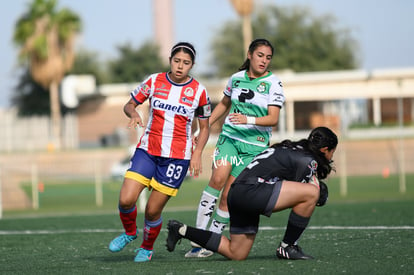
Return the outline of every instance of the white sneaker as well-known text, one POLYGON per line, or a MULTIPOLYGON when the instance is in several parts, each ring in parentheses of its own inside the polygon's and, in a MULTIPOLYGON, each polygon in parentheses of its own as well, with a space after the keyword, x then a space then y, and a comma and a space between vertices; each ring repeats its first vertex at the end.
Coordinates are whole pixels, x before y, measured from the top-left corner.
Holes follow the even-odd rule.
POLYGON ((204 248, 198 247, 193 247, 192 249, 185 254, 185 258, 203 258, 211 256, 215 253, 211 251, 204 248))

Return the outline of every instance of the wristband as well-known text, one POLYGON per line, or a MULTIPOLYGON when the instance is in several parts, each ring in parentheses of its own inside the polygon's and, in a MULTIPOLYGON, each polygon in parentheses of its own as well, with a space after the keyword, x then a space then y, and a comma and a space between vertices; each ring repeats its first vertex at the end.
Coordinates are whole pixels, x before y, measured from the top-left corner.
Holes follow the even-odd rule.
POLYGON ((256 117, 250 116, 246 116, 247 121, 246 124, 250 124, 254 125, 256 122, 256 117))

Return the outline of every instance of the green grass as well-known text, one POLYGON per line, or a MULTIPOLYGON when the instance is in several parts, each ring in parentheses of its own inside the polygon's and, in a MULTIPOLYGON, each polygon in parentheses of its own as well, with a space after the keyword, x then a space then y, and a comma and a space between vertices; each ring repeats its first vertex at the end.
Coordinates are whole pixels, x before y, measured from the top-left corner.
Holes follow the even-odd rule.
MULTIPOLYGON (((335 204, 328 207, 318 208, 313 217, 309 228, 301 239, 301 244, 305 251, 317 258, 311 261, 285 261, 274 259, 275 247, 283 236, 288 211, 273 214, 272 218, 263 218, 260 226, 271 226, 275 229, 260 231, 248 259, 242 262, 230 261, 217 254, 207 259, 185 259, 184 254, 191 246, 186 239, 171 254, 165 250, 166 233, 165 228, 166 221, 171 218, 178 219, 187 223, 194 224, 195 211, 165 212, 163 229, 155 245, 153 261, 149 263, 138 264, 133 262, 134 249, 140 246, 140 238, 121 252, 114 254, 107 250, 108 242, 121 231, 121 225, 117 215, 113 214, 20 218, 5 218, 0 223, 0 274, 127 274, 131 273, 146 274, 269 274, 286 274, 290 273, 301 274, 412 274, 414 251, 413 228, 414 224, 413 201, 373 203, 335 204), (332 226, 371 226, 364 229, 332 229, 323 227, 332 226), (385 226, 403 226, 411 226, 411 229, 392 229, 385 226)), ((141 231, 143 217, 141 212, 138 217, 138 224, 141 231)))
MULTIPOLYGON (((69 213, 82 213, 94 211, 100 212, 117 211, 119 193, 122 183, 118 181, 106 181, 102 184, 103 188, 103 206, 96 206, 95 190, 95 186, 92 181, 78 180, 69 182, 65 181, 56 182, 56 180, 46 181, 44 183, 44 191, 39 194, 39 210, 33 210, 28 209, 24 210, 11 210, 5 212, 5 216, 12 215, 28 215, 29 213, 38 214, 69 213)), ((201 196, 201 193, 208 183, 206 180, 187 179, 183 183, 176 197, 170 199, 167 205, 168 209, 195 209, 201 196)), ((22 183, 22 188, 28 197, 32 198, 32 188, 30 183, 22 183)))
POLYGON ((356 176, 348 177, 347 182, 347 188, 348 192, 346 196, 342 196, 340 193, 340 180, 337 176, 328 180, 329 192, 329 202, 336 202, 373 201, 394 200, 414 200, 414 174, 410 174, 405 177, 406 183, 406 191, 403 195, 399 190, 399 175, 391 175, 387 178, 383 178, 382 176, 356 176))
MULTIPOLYGON (((39 193, 39 210, 24 210, 6 211, 5 216, 18 214, 27 215, 28 213, 39 214, 68 213, 102 212, 117 211, 119 192, 121 185, 121 181, 105 181, 103 184, 103 206, 97 206, 95 196, 95 186, 91 180, 80 180, 66 181, 46 180, 44 183, 44 192, 39 193)), ((349 177, 347 180, 347 195, 343 196, 340 192, 340 179, 336 176, 328 180, 329 194, 329 204, 345 202, 387 201, 392 200, 414 200, 414 175, 406 175, 406 187, 407 191, 403 194, 399 192, 399 179, 397 175, 392 175, 386 179, 380 176, 349 177)), ((186 179, 178 193, 177 197, 170 199, 167 205, 167 209, 182 210, 196 209, 202 191, 208 182, 205 180, 186 179)), ((30 199, 32 192, 30 183, 22 183, 22 188, 30 199)))
MULTIPOLYGON (((307 253, 312 255, 317 259, 310 261, 282 261, 275 258, 275 248, 283 236, 289 211, 274 213, 271 218, 262 217, 260 225, 272 228, 260 231, 251 252, 245 261, 230 261, 217 254, 207 259, 185 259, 184 254, 191 246, 186 239, 171 254, 165 250, 166 226, 168 219, 174 218, 189 224, 195 224, 195 211, 202 189, 208 184, 204 181, 190 180, 184 183, 177 197, 170 200, 163 215, 164 222, 163 229, 155 244, 153 260, 148 263, 137 264, 133 262, 134 250, 140 246, 141 236, 120 253, 110 253, 107 248, 109 241, 123 230, 116 209, 120 183, 107 181, 104 185, 104 205, 100 207, 95 206, 94 185, 87 182, 79 182, 54 184, 45 182, 45 189, 40 198, 40 210, 5 211, 0 224, 0 274, 196 274, 377 274, 413 274, 414 262, 414 176, 407 176, 407 193, 401 194, 398 190, 398 177, 392 176, 386 179, 379 177, 353 177, 348 179, 348 194, 345 198, 339 194, 339 179, 333 177, 329 182, 330 197, 327 205, 316 209, 309 227, 301 238, 300 244, 307 253)), ((143 215, 140 211, 137 221, 138 227, 142 233, 143 215)), ((30 186, 23 184, 26 194, 31 194, 30 186)))

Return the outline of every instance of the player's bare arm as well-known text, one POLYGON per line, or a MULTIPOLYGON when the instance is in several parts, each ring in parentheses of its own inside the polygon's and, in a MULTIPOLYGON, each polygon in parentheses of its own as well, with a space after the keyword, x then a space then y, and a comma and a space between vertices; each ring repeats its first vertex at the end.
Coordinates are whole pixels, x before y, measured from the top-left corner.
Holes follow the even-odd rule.
POLYGON ((200 118, 199 123, 199 128, 200 126, 199 133, 197 139, 196 145, 192 154, 191 160, 190 163, 190 175, 196 177, 198 177, 201 172, 202 174, 202 152, 208 140, 209 136, 209 119, 205 119, 201 120, 200 118))
POLYGON ((131 99, 125 104, 124 108, 124 112, 130 119, 127 126, 128 129, 132 127, 135 128, 138 124, 138 126, 143 127, 144 125, 142 120, 139 114, 136 110, 136 107, 139 105, 132 99, 131 99))
POLYGON ((216 122, 221 118, 226 115, 230 109, 231 105, 231 98, 228 96, 224 95, 222 99, 217 105, 214 109, 209 120, 210 126, 214 124, 216 122))

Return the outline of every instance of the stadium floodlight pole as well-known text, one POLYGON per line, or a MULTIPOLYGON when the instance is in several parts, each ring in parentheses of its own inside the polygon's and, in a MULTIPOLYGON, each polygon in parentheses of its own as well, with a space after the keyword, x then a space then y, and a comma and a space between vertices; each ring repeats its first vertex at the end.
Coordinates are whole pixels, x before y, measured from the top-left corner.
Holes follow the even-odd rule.
POLYGON ((243 35, 244 49, 244 53, 246 57, 249 45, 252 39, 251 12, 252 14, 253 8, 253 0, 231 0, 233 6, 237 12, 242 18, 242 29, 243 35))
POLYGON ((156 44, 160 47, 160 54, 164 63, 169 59, 171 53, 170 50, 171 45, 173 45, 175 39, 174 34, 174 10, 175 6, 173 0, 163 1, 165 0, 152 0, 153 10, 153 23, 154 31, 153 31, 156 44))

